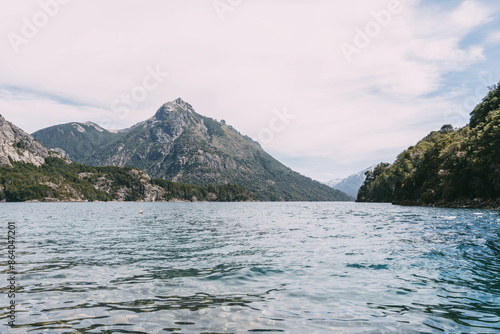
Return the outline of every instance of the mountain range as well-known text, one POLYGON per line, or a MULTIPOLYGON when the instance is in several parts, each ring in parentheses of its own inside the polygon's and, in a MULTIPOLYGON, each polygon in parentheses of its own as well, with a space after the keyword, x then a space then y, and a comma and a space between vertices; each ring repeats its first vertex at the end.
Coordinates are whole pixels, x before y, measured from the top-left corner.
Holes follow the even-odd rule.
POLYGON ((66 158, 65 152, 58 150, 49 150, 25 132, 6 120, 0 114, 0 201, 18 202, 23 201, 254 201, 258 198, 245 188, 229 184, 216 186, 211 185, 206 187, 185 184, 159 179, 152 179, 145 173, 137 168, 127 167, 98 167, 88 166, 73 162, 66 158))
POLYGON ((291 170, 265 152, 260 145, 249 137, 241 134, 223 121, 219 121, 197 114, 191 105, 180 98, 162 105, 154 116, 125 130, 117 131, 109 131, 94 123, 71 123, 53 126, 33 133, 33 137, 48 148, 64 151, 71 160, 93 166, 106 166, 133 167, 141 169, 153 178, 168 180, 201 186, 232 184, 246 188, 256 195, 262 201, 348 201, 354 199, 349 196, 291 170))

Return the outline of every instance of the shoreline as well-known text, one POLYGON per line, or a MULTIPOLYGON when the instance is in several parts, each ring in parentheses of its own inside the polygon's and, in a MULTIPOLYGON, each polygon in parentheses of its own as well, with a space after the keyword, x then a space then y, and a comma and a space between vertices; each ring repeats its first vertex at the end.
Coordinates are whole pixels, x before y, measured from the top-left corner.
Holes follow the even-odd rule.
MULTIPOLYGON (((424 203, 420 201, 404 201, 382 202, 360 202, 354 201, 351 203, 380 203, 412 207, 425 207, 446 208, 469 209, 475 209, 496 210, 500 211, 500 198, 496 200, 484 200, 478 198, 471 200, 456 200, 451 202, 447 202, 442 200, 435 203, 424 203)), ((0 201, 0 203, 223 203, 218 201, 191 201, 183 199, 173 198, 168 200, 150 201, 141 200, 133 201, 119 201, 121 200, 103 201, 75 200, 63 200, 52 198, 46 198, 42 200, 33 200, 14 202, 8 202, 4 200, 0 201)), ((244 201, 222 201, 226 203, 257 203, 263 201, 255 200, 248 200, 244 201)), ((296 201, 274 201, 277 202, 288 202, 292 203, 296 201)), ((332 201, 332 203, 337 202, 345 202, 343 201, 332 201)), ((324 201, 318 201, 319 204, 324 201)))
POLYGON ((50 199, 36 200, 20 201, 10 202, 4 200, 0 202, 0 203, 225 203, 238 203, 257 202, 261 201, 253 201, 249 200, 245 201, 205 201, 207 200, 201 201, 202 200, 192 201, 174 198, 169 200, 147 201, 143 200, 131 201, 123 201, 115 200, 109 201, 105 201, 73 200, 64 200, 54 199, 50 199))
POLYGON ((443 200, 433 203, 425 203, 418 201, 393 201, 392 205, 411 206, 429 207, 446 208, 476 209, 496 210, 500 210, 500 198, 496 200, 485 200, 477 198, 475 199, 461 200, 457 200, 449 202, 443 200))

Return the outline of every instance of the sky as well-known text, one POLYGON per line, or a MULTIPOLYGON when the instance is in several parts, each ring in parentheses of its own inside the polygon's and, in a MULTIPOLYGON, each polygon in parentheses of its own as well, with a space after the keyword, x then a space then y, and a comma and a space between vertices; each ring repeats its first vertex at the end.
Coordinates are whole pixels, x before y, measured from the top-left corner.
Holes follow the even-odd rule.
POLYGON ((352 175, 378 162, 393 162, 398 154, 444 124, 460 127, 468 122, 470 112, 488 91, 488 87, 500 81, 500 2, 491 0, 440 1, 396 0, 118 0, 96 1, 92 0, 0 0, 0 115, 30 133, 55 124, 91 121, 109 129, 127 128, 154 115, 160 106, 179 97, 191 104, 198 113, 227 123, 261 143, 267 152, 296 171, 323 182, 352 175))

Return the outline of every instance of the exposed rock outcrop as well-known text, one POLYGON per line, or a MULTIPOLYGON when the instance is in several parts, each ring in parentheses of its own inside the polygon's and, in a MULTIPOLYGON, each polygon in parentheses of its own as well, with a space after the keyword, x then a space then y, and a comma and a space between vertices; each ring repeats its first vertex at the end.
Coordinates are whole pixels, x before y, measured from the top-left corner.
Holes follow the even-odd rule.
POLYGON ((39 166, 44 163, 46 157, 52 156, 55 157, 64 157, 59 153, 48 149, 38 142, 30 135, 6 120, 0 114, 0 165, 12 166, 11 160, 14 161, 29 163, 39 166))

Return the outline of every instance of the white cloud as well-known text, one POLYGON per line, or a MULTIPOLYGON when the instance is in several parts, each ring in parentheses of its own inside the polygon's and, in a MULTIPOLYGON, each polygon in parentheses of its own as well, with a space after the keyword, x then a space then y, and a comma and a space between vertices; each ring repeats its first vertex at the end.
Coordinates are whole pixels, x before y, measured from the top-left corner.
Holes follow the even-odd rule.
MULTIPOLYGON (((191 103, 199 113, 226 121, 242 132, 257 138, 260 130, 268 127, 275 108, 285 108, 299 116, 266 147, 283 158, 302 157, 304 165, 316 166, 319 158, 334 161, 350 161, 352 165, 338 166, 340 176, 383 159, 373 152, 396 153, 442 122, 444 110, 451 109, 455 96, 439 94, 431 98, 425 94, 435 94, 445 87, 445 76, 487 60, 482 42, 463 44, 466 37, 492 19, 494 11, 481 1, 464 1, 451 9, 421 1, 401 1, 403 12, 391 16, 390 23, 372 38, 369 45, 353 55, 351 63, 347 63, 339 47, 341 43, 353 43, 357 28, 363 29, 374 20, 373 12, 387 11, 390 1, 382 0, 371 1, 361 0, 346 2, 297 0, 272 2, 261 0, 246 1, 225 15, 225 20, 221 20, 209 1, 167 1, 110 0, 105 2, 75 1, 60 7, 59 13, 15 54, 7 38, 0 39, 0 84, 22 88, 32 93, 16 92, 17 96, 0 95, 0 113, 29 131, 63 122, 92 120, 114 128, 127 127, 152 115, 163 102, 181 97, 191 103), (147 98, 135 106, 125 115, 111 111, 112 102, 141 83, 149 67, 158 66, 171 74, 156 88, 148 92, 147 98), (76 103, 67 105, 47 96, 54 96, 76 103)), ((22 32, 23 17, 30 18, 41 9, 37 1, 14 2, 1 0, 3 6, 0 15, 0 36, 22 32)), ((320 178, 332 172, 329 166, 311 168, 311 176, 320 178)), ((448 90, 457 91, 457 87, 450 86, 448 90)))
POLYGON ((453 11, 451 15, 451 25, 455 28, 463 29, 464 32, 468 32, 469 30, 477 27, 484 24, 492 19, 491 14, 492 14, 489 8, 485 6, 481 5, 480 1, 470 0, 466 0, 461 3, 458 8, 453 11))
POLYGON ((500 31, 496 31, 491 33, 490 33, 488 37, 487 38, 487 42, 490 43, 495 44, 500 43, 500 31))
POLYGON ((94 107, 64 104, 49 97, 41 97, 35 94, 23 92, 14 92, 0 88, 0 113, 9 121, 20 127, 27 132, 31 133, 42 128, 62 123, 73 122, 71 121, 79 122, 92 121, 104 125, 114 125, 116 114, 108 110, 94 107))

